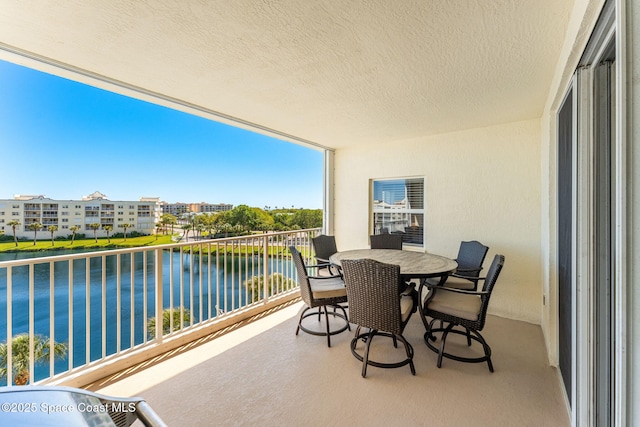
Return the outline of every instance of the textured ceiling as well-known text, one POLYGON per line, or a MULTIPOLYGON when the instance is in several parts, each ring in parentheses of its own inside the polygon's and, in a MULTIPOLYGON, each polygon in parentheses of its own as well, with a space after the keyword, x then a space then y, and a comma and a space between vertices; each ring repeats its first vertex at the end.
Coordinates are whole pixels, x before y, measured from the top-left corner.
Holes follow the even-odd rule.
POLYGON ((380 143, 540 117, 567 26, 573 0, 322 0, 256 1, 155 0, 139 1, 112 0, 2 0, 0 11, 0 46, 16 48, 278 131, 330 147, 380 143))

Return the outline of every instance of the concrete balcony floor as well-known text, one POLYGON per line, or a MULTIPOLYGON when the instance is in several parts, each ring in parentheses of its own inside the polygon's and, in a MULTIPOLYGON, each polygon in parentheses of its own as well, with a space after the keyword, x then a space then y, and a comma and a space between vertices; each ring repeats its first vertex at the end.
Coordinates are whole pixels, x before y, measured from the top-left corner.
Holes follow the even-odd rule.
MULTIPOLYGON (((483 334, 492 347, 495 372, 490 374, 486 363, 470 364, 444 359, 441 370, 436 367, 437 355, 428 349, 423 342, 424 327, 417 312, 403 334, 414 347, 416 375, 412 376, 408 366, 395 369, 368 368, 367 377, 361 378, 361 363, 352 356, 349 346, 355 329, 332 337, 332 348, 327 347, 326 338, 302 333, 295 335, 298 316, 303 307, 302 302, 294 302, 278 310, 198 341, 87 386, 91 390, 111 396, 142 396, 169 426, 252 425, 275 426, 332 425, 359 426, 425 425, 432 426, 569 426, 570 422, 557 368, 549 367, 540 326, 489 315, 483 334)), ((379 338, 380 352, 372 348, 372 358, 392 357, 396 354, 389 340, 379 338)))

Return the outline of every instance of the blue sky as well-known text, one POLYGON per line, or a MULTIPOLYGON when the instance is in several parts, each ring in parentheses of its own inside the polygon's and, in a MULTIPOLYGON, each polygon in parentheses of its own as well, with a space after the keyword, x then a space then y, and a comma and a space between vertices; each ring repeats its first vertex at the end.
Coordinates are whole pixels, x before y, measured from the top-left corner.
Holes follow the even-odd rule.
POLYGON ((45 195, 53 199, 74 200, 98 190, 112 200, 137 200, 141 197, 158 197, 167 202, 197 202, 243 204, 254 206, 322 208, 322 153, 318 151, 92 87, 0 60, 0 199, 10 199, 16 194, 45 195))

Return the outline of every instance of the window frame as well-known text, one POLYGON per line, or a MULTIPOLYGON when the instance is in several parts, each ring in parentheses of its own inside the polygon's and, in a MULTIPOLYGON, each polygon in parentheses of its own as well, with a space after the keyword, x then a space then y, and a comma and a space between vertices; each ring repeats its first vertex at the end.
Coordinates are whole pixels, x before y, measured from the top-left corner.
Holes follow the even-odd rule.
MULTIPOLYGON (((382 183, 386 182, 390 183, 394 181, 405 181, 404 185, 406 186, 407 181, 422 181, 422 208, 394 209, 392 213, 406 213, 410 216, 408 220, 410 224, 417 222, 416 227, 422 229, 419 235, 421 242, 414 242, 403 240, 403 249, 425 250, 426 246, 426 176, 403 176, 395 177, 375 178, 369 179, 369 234, 381 234, 376 231, 376 222, 375 217, 376 213, 381 213, 381 211, 375 207, 376 197, 375 199, 376 183, 382 183), (422 224, 419 224, 419 216, 422 216, 422 224)), ((411 224, 409 228, 414 227, 411 224)))

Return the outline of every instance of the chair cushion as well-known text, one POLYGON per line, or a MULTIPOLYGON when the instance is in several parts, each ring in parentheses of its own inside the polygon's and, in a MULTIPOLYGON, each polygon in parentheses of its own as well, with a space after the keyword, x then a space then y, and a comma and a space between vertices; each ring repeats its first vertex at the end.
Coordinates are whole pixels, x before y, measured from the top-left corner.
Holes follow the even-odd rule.
MULTIPOLYGON (((446 281, 444 286, 459 289, 470 290, 474 290, 474 283, 466 279, 461 278, 452 276, 449 276, 446 281)), ((434 278, 429 278, 425 281, 430 285, 435 286, 439 284, 441 278, 438 277, 434 278)))
POLYGON ((401 316, 402 322, 404 322, 408 319, 412 312, 413 308, 413 297, 410 295, 403 295, 400 299, 400 306, 401 316))
POLYGON ((322 299, 343 297, 347 295, 344 281, 338 277, 322 279, 309 278, 312 295, 314 299, 322 299))
POLYGON ((481 297, 474 295, 466 295, 448 291, 441 290, 436 292, 432 299, 427 304, 427 310, 432 310, 471 321, 476 321, 479 317, 481 306, 481 297))

